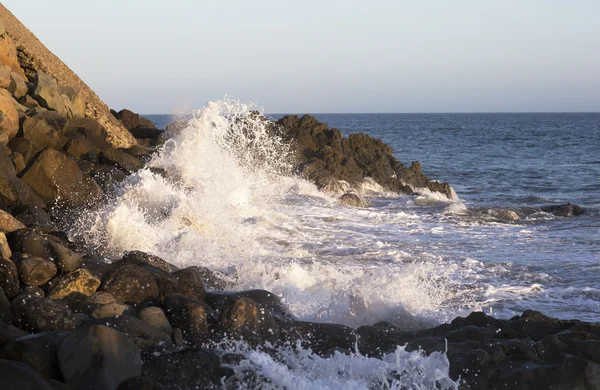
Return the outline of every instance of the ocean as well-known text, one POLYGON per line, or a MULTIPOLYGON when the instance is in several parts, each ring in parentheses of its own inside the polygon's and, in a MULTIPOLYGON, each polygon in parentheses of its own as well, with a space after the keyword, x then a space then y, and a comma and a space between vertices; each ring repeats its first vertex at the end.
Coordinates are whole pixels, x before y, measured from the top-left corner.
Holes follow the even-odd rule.
MULTIPOLYGON (((344 135, 361 131, 392 146, 398 159, 407 165, 418 159, 429 178, 450 183, 458 196, 453 200, 421 190, 418 196, 395 195, 370 189, 371 208, 341 207, 335 196, 323 192, 301 178, 286 174, 286 147, 270 137, 259 122, 253 126, 252 144, 267 158, 267 165, 253 160, 254 153, 231 141, 230 125, 256 107, 228 100, 211 103, 197 112, 189 127, 169 141, 149 165, 168 170, 171 179, 144 170, 130 177, 111 204, 96 213, 82 217, 87 242, 111 258, 135 249, 155 254, 178 266, 203 265, 217 272, 236 289, 266 289, 280 296, 295 316, 303 320, 341 323, 353 327, 387 321, 405 330, 432 327, 477 310, 507 319, 530 308, 558 318, 600 322, 600 114, 315 114, 316 119, 341 130, 344 135), (583 216, 559 217, 539 210, 543 206, 570 203, 586 208, 583 216)), ((328 361, 292 346, 283 361, 275 361, 267 354, 238 345, 236 350, 247 354, 249 363, 239 368, 240 376, 249 366, 271 380, 267 388, 371 388, 383 378, 398 388, 408 384, 417 388, 427 388, 448 370, 448 362, 444 355, 426 356, 419 352, 399 351, 383 359, 337 354, 328 361), (421 367, 404 379, 393 379, 398 367, 412 364, 421 367)), ((162 129, 173 117, 148 115, 162 129)), ((237 137, 248 137, 247 131, 237 130, 237 137)), ((449 389, 457 385, 447 378, 449 389)))

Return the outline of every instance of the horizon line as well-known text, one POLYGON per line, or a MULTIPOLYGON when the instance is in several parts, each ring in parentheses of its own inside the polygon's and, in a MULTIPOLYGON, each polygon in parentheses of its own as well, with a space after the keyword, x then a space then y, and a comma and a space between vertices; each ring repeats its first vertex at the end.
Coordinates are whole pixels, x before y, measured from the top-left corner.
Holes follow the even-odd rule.
MULTIPOLYGON (((600 111, 480 111, 448 111, 428 112, 422 111, 424 112, 282 112, 272 113, 264 112, 268 115, 425 115, 423 114, 432 115, 457 114, 600 114, 600 111)), ((167 116, 190 115, 188 114, 159 114, 155 113, 149 114, 140 114, 139 115, 167 116)))

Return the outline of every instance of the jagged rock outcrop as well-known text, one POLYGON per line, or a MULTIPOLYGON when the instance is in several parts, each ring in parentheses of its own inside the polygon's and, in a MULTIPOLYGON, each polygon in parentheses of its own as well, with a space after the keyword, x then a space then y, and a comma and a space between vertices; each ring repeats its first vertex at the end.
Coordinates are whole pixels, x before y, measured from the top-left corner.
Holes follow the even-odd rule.
POLYGON ((6 65, 19 76, 34 83, 36 91, 33 96, 40 102, 45 102, 47 108, 51 108, 67 116, 79 116, 83 113, 86 117, 96 120, 108 131, 108 141, 116 148, 128 148, 136 145, 136 140, 122 124, 111 114, 109 109, 95 93, 66 65, 52 53, 21 23, 14 16, 4 5, 0 4, 0 19, 4 26, 5 31, 0 36, 0 63, 6 65))
POLYGON ((332 181, 341 180, 348 182, 352 186, 357 186, 366 178, 371 178, 386 190, 400 193, 413 194, 415 189, 423 188, 442 193, 451 199, 453 191, 448 183, 441 183, 432 180, 422 173, 420 162, 413 162, 409 168, 397 160, 393 155, 393 149, 381 141, 362 133, 351 134, 348 138, 344 138, 338 129, 330 128, 325 124, 318 121, 313 116, 307 115, 300 117, 293 115, 288 115, 277 121, 278 126, 275 131, 285 140, 291 143, 296 152, 298 170, 321 188, 331 185, 332 181))

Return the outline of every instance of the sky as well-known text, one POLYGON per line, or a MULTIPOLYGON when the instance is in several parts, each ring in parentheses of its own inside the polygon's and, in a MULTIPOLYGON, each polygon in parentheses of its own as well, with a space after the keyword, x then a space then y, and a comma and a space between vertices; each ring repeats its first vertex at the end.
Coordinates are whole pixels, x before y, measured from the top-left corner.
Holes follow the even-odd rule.
POLYGON ((600 112, 600 0, 440 0, 414 1, 394 0, 346 1, 194 0, 3 0, 3 4, 25 24, 40 40, 72 69, 113 109, 128 108, 144 114, 169 114, 190 111, 225 96, 257 104, 270 113, 467 112, 600 112))

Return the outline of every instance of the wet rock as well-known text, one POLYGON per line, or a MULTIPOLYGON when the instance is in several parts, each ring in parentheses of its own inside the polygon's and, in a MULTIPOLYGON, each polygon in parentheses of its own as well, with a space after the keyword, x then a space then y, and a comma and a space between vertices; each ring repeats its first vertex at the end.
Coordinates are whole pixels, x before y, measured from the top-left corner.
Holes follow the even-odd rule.
POLYGON ((110 147, 100 152, 99 157, 99 161, 104 164, 112 165, 121 169, 128 173, 132 173, 137 171, 145 166, 141 161, 134 157, 120 150, 115 148, 110 147))
POLYGON ((0 258, 0 288, 2 288, 6 296, 11 299, 16 296, 19 292, 19 279, 16 265, 10 260, 5 258, 0 258))
POLYGON ((90 296, 96 292, 101 283, 99 279, 86 269, 77 269, 75 271, 61 275, 48 290, 48 297, 51 299, 61 299, 75 292, 80 293, 86 296, 90 296))
POLYGON ((307 347, 312 349, 316 354, 323 355, 329 354, 331 350, 338 349, 353 351, 357 342, 358 335, 354 329, 343 325, 309 322, 303 322, 297 321, 292 323, 286 324, 285 329, 288 338, 292 343, 299 341, 307 347))
POLYGON ((363 208, 369 206, 369 203, 358 195, 354 193, 344 193, 339 199, 340 203, 343 205, 355 207, 359 207, 363 208))
POLYGON ((165 309, 165 313, 173 327, 180 328, 183 334, 184 341, 188 344, 193 345, 200 345, 207 341, 209 337, 209 319, 212 315, 210 308, 204 304, 180 295, 171 295, 165 298, 163 305, 165 309))
POLYGON ((22 285, 20 290, 19 295, 26 296, 33 296, 45 298, 45 293, 40 287, 36 286, 26 285, 22 285))
POLYGON ((49 383, 39 374, 34 370, 28 366, 20 362, 8 360, 0 360, 0 378, 2 378, 2 383, 7 387, 2 387, 8 390, 23 390, 27 389, 32 390, 53 390, 49 383))
POLYGON ((62 245, 58 239, 50 235, 44 235, 28 230, 19 235, 15 235, 11 237, 11 241, 15 241, 13 245, 17 250, 39 257, 44 258, 53 259, 56 264, 61 271, 66 272, 74 271, 82 264, 82 256, 73 251, 64 245, 62 245))
POLYGON ((119 316, 127 315, 132 316, 136 314, 134 309, 131 306, 119 303, 114 302, 102 305, 93 310, 91 314, 91 318, 103 318, 119 316))
POLYGON ((116 302, 115 298, 109 293, 105 291, 97 291, 91 295, 88 299, 88 303, 92 305, 102 305, 116 302))
POLYGON ((224 337, 235 339, 242 339, 254 345, 263 345, 267 342, 275 343, 281 339, 280 330, 278 324, 270 313, 260 307, 258 303, 247 297, 240 297, 231 302, 223 308, 219 320, 219 327, 224 337))
POLYGON ((157 307, 146 307, 139 312, 139 318, 143 321, 156 328, 164 332, 165 334, 170 335, 173 333, 173 329, 166 316, 164 312, 161 308, 157 307))
POLYGON ((206 291, 204 287, 205 280, 210 279, 211 273, 209 270, 198 267, 190 267, 185 269, 177 271, 172 274, 177 283, 169 293, 174 294, 179 294, 198 301, 202 301, 206 295, 206 291))
POLYGON ((28 335, 28 333, 12 325, 10 325, 4 321, 0 319, 0 347, 2 347, 11 341, 15 340, 28 335))
POLYGON ((78 389, 90 388, 112 390, 125 380, 131 377, 139 376, 142 371, 141 355, 136 345, 129 340, 123 334, 108 327, 100 325, 93 325, 74 332, 64 339, 58 350, 59 365, 66 384, 78 389))
POLYGON ((179 389, 188 387, 191 384, 197 384, 205 388, 218 388, 220 384, 220 380, 223 374, 218 356, 205 350, 193 349, 188 349, 183 351, 166 354, 161 354, 157 356, 151 355, 146 358, 143 367, 143 377, 151 379, 163 385, 165 389, 179 389))
POLYGON ((59 151, 53 149, 47 148, 40 153, 24 171, 21 178, 27 184, 47 203, 58 203, 70 206, 90 205, 97 201, 101 196, 102 192, 96 183, 82 173, 75 161, 59 151))
POLYGON ((51 216, 42 208, 38 206, 22 206, 14 209, 14 214, 15 218, 25 225, 29 227, 34 226, 52 226, 51 216))
POLYGON ((0 359, 5 359, 19 361, 30 367, 47 379, 62 379, 56 355, 58 347, 67 334, 65 333, 44 333, 42 334, 32 335, 13 340, 7 343, 0 351, 0 359))
POLYGON ((10 303, 4 292, 4 291, 1 287, 0 290, 0 321, 7 323, 10 323, 12 320, 12 312, 11 308, 10 303))
POLYGON ((147 265, 154 267, 166 272, 171 273, 180 269, 157 256, 155 256, 139 251, 130 251, 123 256, 121 260, 122 263, 138 265, 140 266, 147 265))
POLYGON ((585 211, 583 207, 575 205, 568 203, 569 204, 555 206, 555 205, 541 207, 541 210, 544 212, 550 213, 556 216, 568 217, 581 215, 585 211))
POLYGON ((60 148, 60 137, 58 132, 51 127, 43 120, 32 117, 27 117, 22 125, 22 130, 23 138, 29 140, 35 144, 38 148, 42 149, 47 147, 54 148, 60 148))
POLYGON ((143 321, 132 316, 126 315, 121 316, 107 317, 90 320, 90 324, 99 324, 107 326, 116 330, 123 334, 143 351, 161 351, 172 346, 171 336, 143 321))
POLYGON ((57 267, 52 261, 30 255, 26 253, 24 253, 16 257, 15 262, 21 283, 34 286, 40 286, 45 284, 57 274, 57 267))
POLYGON ((23 329, 34 332, 55 331, 59 331, 72 330, 75 325, 75 320, 71 311, 66 307, 58 302, 35 296, 26 296, 20 295, 14 299, 12 303, 16 325, 23 329))
POLYGON ((118 386, 116 390, 162 390, 165 388, 161 384, 151 379, 141 376, 130 378, 124 381, 118 386))
POLYGON ((260 306, 260 310, 269 314, 279 321, 290 322, 295 320, 294 316, 293 316, 282 302, 280 297, 268 291, 256 289, 258 290, 249 290, 232 293, 210 293, 206 295, 205 302, 220 315, 225 309, 227 307, 240 298, 248 298, 255 302, 260 306))
POLYGON ((119 301, 136 306, 145 303, 150 303, 158 300, 159 292, 157 284, 152 274, 148 271, 136 265, 128 264, 123 266, 115 268, 107 273, 102 281, 101 290, 105 291, 113 295, 119 301))
POLYGON ((0 232, 5 233, 10 233, 17 230, 25 227, 24 225, 7 212, 1 209, 0 210, 0 232))

